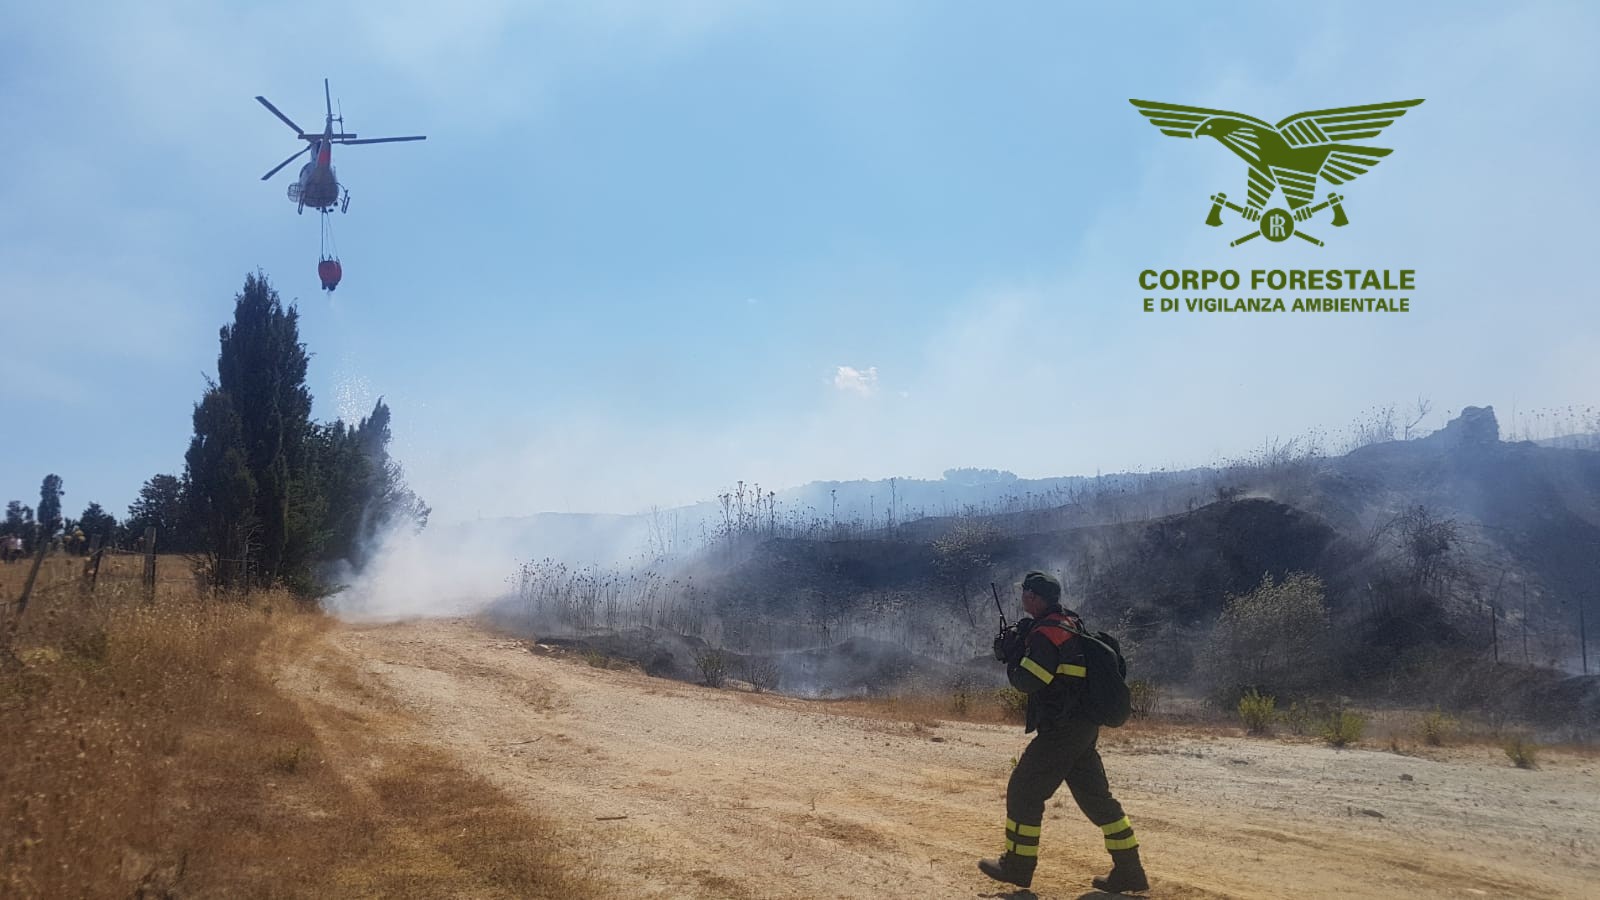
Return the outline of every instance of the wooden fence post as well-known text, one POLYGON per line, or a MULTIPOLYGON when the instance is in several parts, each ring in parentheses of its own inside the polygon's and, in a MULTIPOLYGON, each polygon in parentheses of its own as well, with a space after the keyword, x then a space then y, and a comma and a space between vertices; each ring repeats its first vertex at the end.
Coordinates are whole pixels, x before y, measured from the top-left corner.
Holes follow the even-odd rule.
POLYGON ((95 535, 90 538, 89 552, 85 559, 80 586, 80 593, 89 593, 93 591, 102 550, 103 535, 95 535))
POLYGON ((156 526, 147 526, 144 533, 143 548, 145 554, 143 576, 143 582, 147 596, 147 602, 152 602, 155 596, 156 580, 156 556, 155 552, 156 538, 156 526))
POLYGON ((91 573, 89 590, 93 593, 97 589, 98 573, 100 567, 103 561, 103 558, 108 549, 112 549, 110 537, 108 535, 94 556, 94 565, 91 573))
POLYGON ((36 545, 34 558, 27 578, 21 594, 17 601, 14 613, 7 624, 5 646, 9 647, 12 643, 30 599, 31 592, 34 586, 38 572, 49 547, 49 542, 36 538, 36 545))

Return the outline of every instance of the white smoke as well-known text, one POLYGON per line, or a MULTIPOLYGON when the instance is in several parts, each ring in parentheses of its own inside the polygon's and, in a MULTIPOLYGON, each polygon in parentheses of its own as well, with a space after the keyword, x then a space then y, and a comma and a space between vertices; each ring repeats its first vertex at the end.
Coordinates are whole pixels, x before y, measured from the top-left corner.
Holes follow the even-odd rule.
POLYGON ((454 541, 446 543, 427 531, 418 533, 403 525, 382 535, 366 566, 359 573, 346 566, 341 574, 345 588, 326 600, 324 606, 334 614, 349 621, 386 621, 404 618, 465 615, 475 612, 512 591, 511 579, 516 569, 516 555, 511 545, 497 546, 488 542, 454 541))
POLYGON ((402 522, 377 538, 367 554, 367 563, 358 571, 347 563, 331 573, 331 579, 345 587, 325 601, 325 609, 351 621, 381 621, 405 618, 472 614, 515 593, 518 574, 526 562, 551 559, 572 566, 623 567, 643 561, 648 547, 663 544, 659 524, 644 516, 543 514, 529 517, 484 520, 428 528, 418 533, 402 522))

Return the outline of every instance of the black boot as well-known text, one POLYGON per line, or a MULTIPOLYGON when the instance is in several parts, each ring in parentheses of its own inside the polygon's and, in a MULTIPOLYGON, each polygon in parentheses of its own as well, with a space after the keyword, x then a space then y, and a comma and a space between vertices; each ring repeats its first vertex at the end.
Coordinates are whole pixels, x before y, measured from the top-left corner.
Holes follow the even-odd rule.
POLYGON ((1113 859, 1113 867, 1109 875, 1095 877, 1092 881, 1094 888, 1103 892, 1120 894, 1148 890, 1149 884, 1141 863, 1138 848, 1110 851, 1113 859))
POLYGON ((1037 861, 1036 857, 1026 857, 1010 852, 1005 852, 997 859, 981 859, 977 865, 981 871, 992 879, 1026 888, 1030 886, 1037 861))

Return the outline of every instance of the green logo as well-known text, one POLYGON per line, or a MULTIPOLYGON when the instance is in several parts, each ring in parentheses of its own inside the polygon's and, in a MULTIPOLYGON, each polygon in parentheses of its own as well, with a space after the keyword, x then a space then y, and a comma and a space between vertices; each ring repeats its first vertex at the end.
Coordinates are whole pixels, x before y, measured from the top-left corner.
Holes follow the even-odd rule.
POLYGON ((1132 99, 1131 103, 1166 135, 1185 138, 1212 137, 1248 164, 1247 202, 1243 207, 1229 200, 1224 192, 1213 194, 1206 225, 1221 226, 1223 208, 1231 211, 1259 227, 1229 244, 1234 247, 1260 236, 1276 243, 1295 236, 1320 247, 1323 242, 1296 227, 1326 209, 1332 209, 1334 228, 1349 224, 1341 194, 1330 192, 1322 203, 1313 203, 1319 177, 1336 186, 1353 180, 1391 153, 1390 149, 1350 143, 1375 137, 1387 126, 1424 100, 1420 99, 1299 113, 1273 125, 1240 113, 1132 99), (1289 208, 1265 208, 1275 190, 1281 190, 1289 208))

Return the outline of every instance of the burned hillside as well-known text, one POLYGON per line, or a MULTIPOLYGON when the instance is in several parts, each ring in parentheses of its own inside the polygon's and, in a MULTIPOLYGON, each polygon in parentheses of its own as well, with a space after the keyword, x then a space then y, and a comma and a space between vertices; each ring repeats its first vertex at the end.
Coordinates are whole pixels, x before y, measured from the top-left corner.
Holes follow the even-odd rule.
MULTIPOLYGON (((1303 457, 1145 481, 1141 492, 1122 479, 1111 496, 1079 491, 1063 503, 985 515, 927 517, 866 532, 822 529, 794 537, 756 529, 719 534, 696 556, 640 573, 527 567, 519 595, 507 608, 542 627, 578 636, 640 625, 688 636, 739 657, 806 659, 804 677, 792 674, 790 689, 889 690, 906 677, 945 673, 983 657, 998 621, 990 584, 1001 585, 1008 615, 1014 615, 1015 583, 1025 571, 1041 567, 1062 577, 1069 606, 1125 638, 1140 677, 1218 697, 1251 686, 1293 693, 1312 671, 1330 694, 1364 694, 1483 707, 1500 686, 1514 686, 1516 697, 1497 701, 1511 712, 1530 707, 1596 710, 1594 688, 1562 680, 1582 664, 1581 603, 1592 599, 1600 530, 1600 452, 1500 442, 1492 410, 1470 410, 1429 438, 1372 444, 1341 457, 1303 457), (1318 611, 1317 659, 1298 660, 1298 678, 1261 662, 1284 647, 1249 649, 1222 640, 1231 603, 1294 579, 1318 611), (1232 666, 1217 654, 1231 646, 1232 666), (873 653, 895 664, 877 667, 873 653)), ((690 676, 686 653, 671 668, 690 676)))

